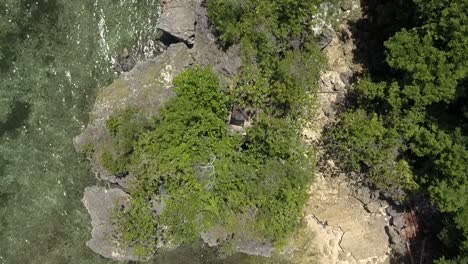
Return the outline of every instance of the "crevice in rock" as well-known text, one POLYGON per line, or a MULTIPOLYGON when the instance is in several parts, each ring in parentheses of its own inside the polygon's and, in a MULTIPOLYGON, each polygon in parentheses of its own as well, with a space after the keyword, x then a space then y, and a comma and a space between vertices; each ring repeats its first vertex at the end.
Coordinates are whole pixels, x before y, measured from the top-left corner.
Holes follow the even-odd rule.
MULTIPOLYGON (((168 47, 172 45, 172 44, 183 43, 190 49, 193 48, 194 44, 189 41, 184 41, 184 40, 177 37, 168 32, 161 29, 160 30, 160 35, 159 40, 164 46, 168 47)), ((195 37, 195 35, 194 35, 189 39, 194 39, 195 37)))

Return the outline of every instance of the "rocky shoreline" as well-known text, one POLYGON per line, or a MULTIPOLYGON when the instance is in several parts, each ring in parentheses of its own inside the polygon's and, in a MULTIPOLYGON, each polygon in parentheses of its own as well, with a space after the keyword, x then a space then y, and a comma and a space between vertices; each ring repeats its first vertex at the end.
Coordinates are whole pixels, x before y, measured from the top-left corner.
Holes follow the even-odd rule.
MULTIPOLYGON (((162 0, 161 16, 157 24, 162 33, 161 41, 162 53, 156 57, 143 62, 138 62, 132 70, 125 72, 109 86, 104 89, 97 98, 91 116, 90 124, 74 140, 75 148, 82 153, 92 146, 94 154, 88 156, 98 179, 107 187, 92 186, 85 189, 83 202, 91 217, 93 227, 91 240, 86 243, 93 251, 105 257, 120 261, 138 260, 132 249, 119 244, 115 222, 111 221, 114 208, 127 206, 129 198, 129 184, 132 174, 122 178, 113 176, 103 167, 99 157, 109 139, 106 129, 106 121, 114 112, 136 106, 147 117, 156 115, 163 105, 173 96, 172 85, 173 78, 185 69, 193 65, 211 66, 225 81, 236 75, 241 63, 239 45, 230 46, 225 50, 220 47, 207 18, 207 11, 200 0, 162 0)), ((314 246, 311 251, 318 255, 320 263, 388 263, 392 249, 405 250, 405 241, 400 239, 402 230, 406 227, 403 214, 394 209, 375 192, 364 186, 356 187, 347 176, 338 170, 331 160, 325 160, 322 164, 315 183, 310 190, 311 197, 306 207, 304 217, 304 229, 314 237, 314 246)), ((355 47, 349 27, 343 24, 337 32, 332 31, 322 35, 321 45, 330 63, 330 68, 322 74, 318 97, 320 104, 319 113, 312 129, 304 130, 304 137, 306 141, 320 148, 322 132, 327 126, 334 123, 347 93, 362 69, 359 64, 354 64, 352 51, 355 47)), ((240 242, 237 251, 252 255, 269 256, 273 254, 272 244, 259 243, 247 238, 240 242)), ((300 255, 298 263, 308 263, 309 259, 303 257, 309 252, 299 252, 297 243, 294 239, 282 254, 300 255)), ((348 1, 346 6, 342 7, 344 14, 349 17, 359 15, 360 7, 358 3, 348 1)), ((219 239, 215 234, 204 233, 200 237, 210 246, 217 246, 219 239)), ((170 248, 174 245, 159 245, 161 247, 170 248)))
MULTIPOLYGON (((145 116, 150 117, 156 115, 163 105, 174 96, 172 80, 184 70, 193 65, 211 66, 221 77, 234 77, 241 64, 239 45, 234 45, 225 50, 221 49, 217 44, 208 21, 206 8, 202 5, 202 1, 194 0, 169 0, 162 2, 162 13, 157 25, 161 33, 161 42, 156 46, 161 47, 162 52, 158 56, 142 62, 138 62, 130 71, 122 73, 111 85, 107 87, 98 95, 91 114, 90 122, 80 135, 74 139, 75 148, 81 153, 92 152, 88 157, 98 180, 106 187, 92 186, 85 189, 84 196, 82 200, 90 215, 92 227, 92 238, 86 244, 90 249, 104 257, 119 261, 128 261, 142 259, 135 255, 131 248, 127 248, 119 243, 116 224, 112 220, 112 211, 119 207, 127 207, 129 198, 129 184, 133 175, 122 177, 116 177, 104 168, 100 159, 101 155, 109 141, 109 135, 106 129, 106 121, 112 114, 130 107, 137 107, 145 116)), ((252 251, 253 245, 247 244, 245 248, 238 251, 262 255, 261 250, 252 251)), ((171 245, 158 245, 167 249, 173 248, 171 245)), ((267 251, 271 252, 271 245, 267 251)))

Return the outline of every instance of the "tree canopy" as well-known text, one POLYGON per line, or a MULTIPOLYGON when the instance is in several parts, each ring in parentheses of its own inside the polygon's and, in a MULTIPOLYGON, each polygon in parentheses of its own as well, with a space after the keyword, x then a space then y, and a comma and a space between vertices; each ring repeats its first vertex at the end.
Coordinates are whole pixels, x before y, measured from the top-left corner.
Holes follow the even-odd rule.
POLYGON ((424 1, 416 0, 420 17, 419 26, 399 31, 384 44, 387 49, 387 63, 394 72, 385 76, 381 82, 374 82, 369 79, 361 80, 356 90, 357 98, 356 104, 342 116, 342 122, 330 134, 332 151, 336 151, 335 157, 344 161, 344 167, 366 173, 373 184, 395 195, 410 194, 414 191, 427 192, 432 198, 433 203, 446 215, 446 227, 440 236, 446 244, 448 252, 458 247, 458 252, 466 254, 468 249, 468 164, 468 130, 467 123, 468 37, 468 0, 448 1, 424 1))

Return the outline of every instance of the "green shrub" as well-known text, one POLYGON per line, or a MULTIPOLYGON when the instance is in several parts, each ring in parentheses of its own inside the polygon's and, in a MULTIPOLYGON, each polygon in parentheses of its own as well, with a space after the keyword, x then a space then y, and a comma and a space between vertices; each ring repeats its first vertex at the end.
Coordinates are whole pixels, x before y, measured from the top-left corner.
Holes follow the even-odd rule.
POLYGON ((129 161, 130 163, 129 157, 114 157, 112 153, 108 151, 104 151, 101 157, 101 161, 104 166, 111 174, 115 176, 120 177, 126 176, 129 172, 129 161))
POLYGON ((226 124, 228 114, 229 96, 223 92, 215 74, 208 69, 196 67, 180 74, 174 81, 177 96, 169 102, 155 123, 154 128, 142 133, 133 144, 133 152, 130 167, 141 167, 135 172, 136 181, 131 191, 133 199, 138 199, 137 205, 131 204, 129 211, 121 216, 120 225, 125 232, 123 238, 131 245, 153 245, 154 238, 147 235, 148 231, 160 230, 164 225, 166 232, 157 234, 176 243, 190 243, 199 238, 201 232, 206 231, 216 225, 221 225, 229 232, 234 233, 243 232, 247 226, 256 232, 248 234, 254 238, 264 239, 281 244, 298 224, 307 195, 307 186, 312 177, 312 165, 305 157, 305 150, 299 139, 298 127, 292 122, 267 116, 259 117, 247 138, 231 134, 226 124), (154 221, 149 227, 149 221, 139 222, 138 217, 147 218, 145 208, 151 208, 151 203, 163 188, 170 196, 162 198, 167 205, 161 216, 153 215, 154 221), (243 225, 238 224, 238 219, 243 219, 243 225), (147 207, 142 207, 143 200, 147 207), (259 213, 251 215, 251 211, 259 213))
POLYGON ((154 216, 149 207, 149 203, 144 199, 142 197, 132 196, 129 208, 125 210, 117 210, 115 215, 119 227, 118 231, 123 242, 124 242, 129 246, 133 247, 137 256, 144 257, 154 254, 156 245, 161 238, 160 230, 158 230, 157 220, 154 216))
POLYGON ((289 116, 295 119, 302 117, 307 110, 312 108, 309 93, 316 91, 320 70, 324 67, 326 60, 316 43, 311 25, 319 5, 322 1, 288 1, 280 0, 270 1, 208 0, 208 7, 210 18, 221 33, 221 40, 229 42, 240 42, 243 47, 242 51, 243 65, 237 80, 237 85, 232 91, 232 96, 237 103, 248 108, 259 109, 281 118, 289 116), (230 15, 231 10, 225 8, 231 8, 235 11, 230 15))
POLYGON ((382 119, 376 113, 368 114, 362 109, 356 111, 343 113, 341 124, 331 131, 329 135, 330 143, 330 151, 335 158, 344 169, 355 171, 359 171, 367 173, 372 184, 383 190, 394 194, 394 198, 402 199, 400 190, 407 191, 411 191, 416 190, 418 186, 413 178, 413 174, 409 165, 406 161, 400 159, 400 154, 405 148, 402 140, 393 128, 385 128, 382 119))
POLYGON ((81 150, 88 159, 91 158, 95 150, 94 145, 93 145, 89 143, 87 143, 82 146, 81 150))
MULTIPOLYGON (((360 82, 356 90, 358 100, 351 110, 343 114, 341 123, 331 133, 330 152, 348 168, 367 173, 370 180, 380 188, 391 191, 400 189, 410 191, 420 186, 419 190, 431 196, 433 202, 443 214, 445 226, 444 231, 440 236, 451 254, 457 250, 463 255, 468 249, 468 164, 468 120, 466 114, 468 107, 467 92, 468 68, 468 17, 465 12, 468 8, 468 1, 463 0, 449 1, 428 1, 416 0, 420 19, 415 28, 403 29, 388 40, 385 44, 388 56, 386 60, 393 71, 383 70, 388 73, 383 76, 370 76, 370 78, 384 80, 378 83, 366 79, 360 82)), ((461 257, 453 261, 440 260, 440 263, 463 263, 465 258, 461 257)))
POLYGON ((145 117, 134 108, 129 108, 113 115, 107 120, 106 125, 108 131, 110 135, 110 145, 103 147, 106 149, 101 155, 100 159, 105 168, 109 170, 109 172, 118 177, 127 175, 129 172, 130 159, 134 150, 134 144, 144 130, 148 129, 149 123, 145 117))

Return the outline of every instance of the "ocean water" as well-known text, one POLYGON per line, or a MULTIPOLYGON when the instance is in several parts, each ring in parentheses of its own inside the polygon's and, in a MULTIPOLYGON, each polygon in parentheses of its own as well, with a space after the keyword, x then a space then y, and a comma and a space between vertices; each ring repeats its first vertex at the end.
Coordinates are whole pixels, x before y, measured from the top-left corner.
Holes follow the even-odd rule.
POLYGON ((0 263, 16 264, 37 263, 110 263, 92 252, 84 244, 90 237, 90 219, 81 202, 84 188, 97 180, 90 171, 88 162, 74 150, 72 140, 85 125, 96 94, 116 77, 113 67, 113 60, 123 48, 138 50, 142 53, 149 51, 156 34, 155 24, 158 16, 158 0, 0 0, 0 263))

